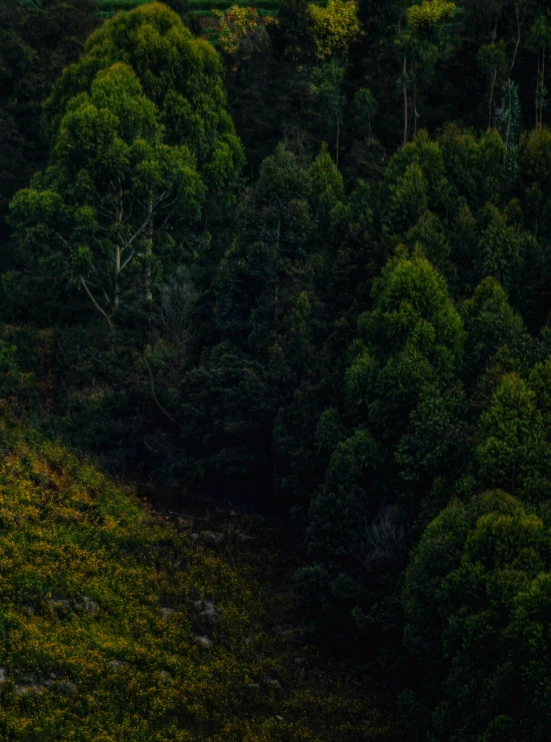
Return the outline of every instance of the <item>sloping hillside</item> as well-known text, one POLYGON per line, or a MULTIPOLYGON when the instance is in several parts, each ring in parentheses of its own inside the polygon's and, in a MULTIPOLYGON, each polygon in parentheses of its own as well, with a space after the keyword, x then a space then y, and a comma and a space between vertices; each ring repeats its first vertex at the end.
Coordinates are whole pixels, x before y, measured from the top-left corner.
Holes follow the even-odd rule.
POLYGON ((0 430, 0 678, 1 682, 0 739, 13 741, 64 740, 104 742, 150 742, 286 740, 395 740, 377 692, 359 675, 350 676, 345 666, 335 667, 302 644, 281 565, 270 549, 270 531, 257 519, 230 518, 220 533, 194 527, 193 519, 177 518, 175 527, 153 512, 131 492, 116 486, 90 465, 83 464, 59 445, 20 428, 4 412, 0 430))

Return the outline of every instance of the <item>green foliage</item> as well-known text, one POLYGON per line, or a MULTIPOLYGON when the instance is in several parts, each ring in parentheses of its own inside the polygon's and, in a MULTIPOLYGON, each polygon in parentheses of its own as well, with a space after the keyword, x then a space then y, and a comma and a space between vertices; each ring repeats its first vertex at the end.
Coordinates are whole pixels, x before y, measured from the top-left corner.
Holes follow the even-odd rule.
POLYGON ((341 57, 346 55, 351 44, 361 31, 358 21, 356 4, 351 0, 328 0, 326 7, 310 4, 310 11, 313 19, 314 33, 316 40, 318 58, 324 60, 334 57, 341 57))
POLYGON ((57 138, 66 108, 73 97, 90 89, 93 80, 99 71, 119 62, 127 64, 137 76, 145 96, 157 106, 161 123, 164 128, 164 140, 169 145, 186 145, 197 160, 199 171, 211 194, 225 194, 230 192, 243 163, 241 146, 225 108, 226 103, 220 73, 220 65, 216 52, 207 42, 195 39, 176 14, 160 3, 149 3, 127 13, 117 15, 89 38, 84 53, 78 63, 67 68, 57 83, 51 96, 44 106, 44 125, 50 142, 57 138))
POLYGON ((0 605, 0 645, 18 636, 17 649, 39 677, 61 645, 66 677, 84 667, 102 694, 97 713, 77 696, 20 698, 4 683, 0 737, 14 738, 285 740, 377 739, 386 733, 353 691, 358 657, 376 661, 394 690, 412 684, 400 697, 410 735, 426 742, 542 742, 549 727, 548 607, 550 554, 551 310, 551 136, 546 128, 550 15, 541 0, 336 2, 311 6, 304 0, 283 0, 277 20, 265 21, 279 1, 231 6, 230 0, 157 3, 99 2, 100 13, 120 12, 83 42, 93 21, 68 0, 38 1, 0 10, 0 209, 12 200, 12 233, 0 228, 0 390, 21 416, 91 452, 124 479, 178 484, 203 507, 206 494, 280 515, 293 540, 278 543, 277 575, 260 540, 242 556, 235 533, 214 557, 171 531, 160 532, 109 483, 74 496, 73 476, 50 462, 7 432, 2 474, 6 492, 0 530, 9 541, 4 604, 0 605), (163 568, 163 544, 184 552, 192 574, 208 575, 237 634, 221 624, 214 653, 192 651, 187 617, 175 625, 171 647, 133 580, 184 610, 193 584, 163 568), (331 668, 322 681, 290 646, 281 660, 276 635, 298 623, 336 648, 353 646, 346 684, 331 668), (88 586, 82 563, 94 564, 93 586, 111 613, 96 617, 92 660, 89 633, 71 634, 78 621, 55 623, 36 596, 63 589, 71 602, 88 586), (107 648, 124 648, 130 667, 118 679, 104 668, 107 648), (241 684, 277 672, 284 690, 269 696, 241 684), (35 560, 34 540, 42 537, 59 565, 59 576, 35 560), (289 571, 296 573, 293 618, 277 603, 289 571), (160 655, 174 670, 174 684, 152 683, 160 655), (21 613, 20 595, 35 589, 34 617, 21 613), (130 605, 123 633, 118 626, 121 595, 130 605), (43 143, 39 142, 38 109, 44 97, 43 143), (242 642, 252 623, 260 639, 242 642), (57 546, 61 541, 76 563, 69 564, 57 546), (108 488, 108 513, 96 509, 108 488), (58 520, 68 505, 72 528, 58 520), (281 628, 264 621, 270 611, 281 628))
POLYGON ((459 195, 464 198, 471 209, 477 210, 489 202, 497 206, 503 205, 505 181, 506 151, 502 138, 495 130, 482 135, 479 141, 471 135, 462 133, 455 127, 449 126, 439 140, 447 176, 457 190, 459 195))
POLYGON ((408 166, 404 174, 399 177, 395 184, 389 186, 389 194, 387 222, 390 228, 394 229, 398 232, 404 232, 413 227, 428 208, 428 199, 427 195, 428 185, 421 168, 415 163, 408 166))
POLYGON ((340 130, 345 100, 341 90, 345 71, 345 65, 337 59, 332 59, 312 71, 312 89, 318 99, 320 120, 324 133, 330 141, 334 141, 337 160, 340 147, 340 130))
POLYGON ((22 371, 19 363, 17 346, 4 340, 0 340, 0 394, 3 399, 10 399, 17 402, 20 408, 33 407, 36 403, 39 397, 39 387, 34 373, 22 371))
MULTIPOLYGON (((404 557, 407 529, 407 501, 413 499, 411 488, 452 467, 451 461, 464 453, 468 437, 461 424, 463 409, 461 390, 449 388, 459 367, 464 339, 463 324, 449 297, 445 281, 419 251, 411 256, 403 250, 390 260, 372 289, 373 309, 361 315, 358 323, 359 337, 349 351, 350 362, 345 374, 345 401, 343 413, 354 428, 353 434, 345 440, 346 431, 334 407, 327 409, 320 419, 318 434, 319 445, 335 444, 322 486, 312 499, 308 517, 307 544, 314 558, 325 569, 316 573, 318 582, 325 573, 328 581, 321 594, 335 596, 334 582, 357 586, 341 602, 344 625, 353 615, 359 628, 366 623, 365 612, 369 585, 385 574, 390 582, 404 557)), ((330 602, 332 622, 338 612, 338 604, 330 602)), ((299 589, 303 589, 306 573, 299 575, 299 589)))
POLYGON ((372 118, 378 113, 378 104, 372 92, 367 88, 360 88, 355 94, 353 104, 353 112, 357 119, 363 133, 367 133, 368 137, 371 138, 372 132, 372 118), (365 131, 367 127, 367 132, 365 131))
POLYGON ((481 68, 486 72, 490 74, 494 73, 495 70, 500 70, 506 67, 507 61, 505 52, 504 43, 501 42, 496 44, 490 44, 482 46, 478 53, 478 62, 481 68))
POLYGON ((456 9, 454 2, 446 2, 442 0, 425 0, 419 5, 413 5, 408 10, 408 20, 411 25, 418 29, 429 29, 442 23, 449 21, 454 16, 456 9))
POLYGON ((383 740, 391 730, 377 698, 365 684, 350 683, 343 668, 334 667, 325 682, 296 678, 298 650, 307 669, 320 662, 313 648, 288 646, 278 632, 281 624, 295 620, 290 593, 276 582, 286 560, 276 561, 267 546, 276 535, 259 517, 239 520, 253 534, 251 547, 241 543, 236 524, 226 524, 224 544, 216 549, 189 539, 194 517, 170 519, 154 514, 128 489, 122 489, 89 464, 81 462, 60 445, 14 425, 4 407, 0 429, 2 496, 0 503, 0 570, 3 586, 0 602, 0 650, 3 672, 0 730, 3 738, 19 742, 41 742, 58 738, 139 741, 242 740, 339 740, 348 735, 359 740, 383 740), (214 600, 221 618, 211 630, 212 648, 199 647, 192 605, 195 600, 214 600), (282 689, 269 687, 266 680, 278 678, 282 689), (366 714, 373 722, 368 732, 361 722, 366 714))
POLYGON ((431 141, 426 132, 420 132, 413 141, 397 152, 390 161, 384 176, 382 212, 384 224, 391 232, 402 235, 412 228, 428 208, 430 201, 431 210, 444 215, 449 211, 451 194, 449 181, 442 150, 438 143, 431 141))
POLYGON ((27 184, 34 172, 42 167, 46 153, 40 134, 40 104, 49 93, 56 79, 65 67, 77 59, 87 37, 97 24, 93 3, 86 0, 53 0, 46 4, 10 2, 2 3, 0 10, 0 172, 0 234, 3 241, 10 236, 5 224, 8 204, 16 191, 27 184))
POLYGON ((551 459, 551 450, 546 442, 541 415, 536 405, 536 395, 515 373, 504 376, 492 399, 489 407, 482 415, 478 426, 476 453, 480 479, 483 485, 502 488, 523 498, 522 493, 526 491, 529 497, 546 499, 549 495, 549 479, 551 459))
POLYGON ((338 227, 339 221, 343 220, 343 209, 345 202, 344 180, 337 167, 331 158, 325 146, 307 171, 307 180, 308 198, 313 216, 317 222, 319 233, 331 233, 338 227))
POLYGON ((347 431, 336 409, 331 407, 324 410, 319 420, 316 432, 316 438, 320 450, 329 451, 333 451, 337 448, 338 444, 345 440, 347 431))
POLYGON ((403 598, 406 621, 405 641, 410 651, 433 670, 434 675, 428 695, 432 716, 429 733, 439 737, 462 739, 538 739, 547 714, 541 704, 545 696, 538 694, 536 688, 547 666, 547 652, 541 639, 531 643, 528 637, 540 637, 550 568, 549 527, 543 520, 509 495, 497 491, 475 498, 469 505, 454 502, 430 524, 413 554, 412 562, 406 573, 403 598))
POLYGON ((505 215, 500 213, 494 206, 487 206, 482 215, 484 229, 481 235, 479 245, 479 253, 475 266, 479 276, 494 276, 509 292, 513 287, 515 278, 522 270, 524 266, 524 256, 527 249, 526 243, 529 238, 521 233, 515 225, 510 225, 505 215))
POLYGON ((339 563, 343 558, 359 555, 364 524, 362 516, 366 509, 366 493, 359 485, 361 467, 375 463, 376 443, 366 431, 356 431, 355 435, 344 442, 338 444, 331 458, 323 490, 313 499, 309 514, 309 525, 307 535, 309 549, 314 556, 321 557, 331 563, 339 563))
POLYGON ((89 94, 83 93, 69 101, 66 114, 61 121, 50 167, 43 175, 37 175, 30 188, 18 192, 11 206, 11 220, 22 247, 42 265, 51 261, 56 271, 62 270, 70 282, 81 283, 101 313, 107 316, 118 310, 120 283, 124 269, 131 273, 134 258, 152 259, 156 222, 173 229, 186 220, 198 218, 204 197, 204 187, 196 171, 194 159, 186 146, 172 147, 162 143, 162 130, 155 105, 143 95, 139 81, 128 66, 119 63, 99 72, 92 82, 89 94), (107 297, 107 305, 102 308, 92 296, 91 283, 93 292, 107 297), (49 247, 41 256, 45 240, 49 247))
POLYGON ((547 236, 551 226, 551 204, 546 194, 545 185, 550 174, 551 162, 551 134, 547 129, 541 128, 521 137, 518 154, 520 174, 525 190, 525 210, 532 227, 533 234, 547 236))
POLYGON ((248 356, 222 343, 206 353, 201 364, 187 373, 182 381, 181 399, 178 417, 182 422, 182 440, 186 454, 176 466, 176 473, 195 484, 203 482, 209 485, 243 488, 254 486, 255 482, 263 480, 269 465, 268 453, 274 414, 274 397, 268 385, 264 368, 248 356))
POLYGON ((360 337, 367 347, 353 361, 346 375, 347 403, 357 419, 368 419, 371 426, 378 430, 383 439, 397 440, 407 426, 409 416, 425 391, 444 386, 451 381, 461 357, 464 335, 461 319, 448 297, 445 281, 420 253, 411 256, 403 255, 390 260, 380 278, 374 283, 373 292, 374 307, 372 311, 361 316, 359 322, 360 337))
POLYGON ((407 433, 401 439, 396 451, 395 460, 401 468, 401 476, 407 481, 417 482, 425 478, 447 475, 460 471, 469 448, 470 439, 468 427, 465 418, 468 407, 464 391, 459 384, 445 390, 430 388, 423 392, 417 406, 411 414, 407 433))
POLYGON ((258 28, 260 21, 260 17, 256 8, 242 7, 235 5, 230 7, 228 11, 224 13, 220 11, 214 11, 216 17, 220 18, 219 27, 219 33, 218 42, 223 51, 231 55, 236 53, 242 40, 258 28))
POLYGON ((463 303, 462 309, 467 335, 464 366, 471 379, 477 379, 488 369, 498 361, 498 352, 506 348, 518 365, 515 370, 521 370, 530 355, 531 340, 524 326, 522 319, 508 303, 506 293, 501 285, 493 278, 486 278, 476 289, 472 298, 463 303))
POLYGON ((392 356, 415 346, 433 365, 437 374, 443 378, 451 372, 461 353, 464 337, 461 319, 448 297, 446 284, 444 280, 421 253, 415 253, 411 256, 397 256, 388 263, 381 276, 373 285, 374 311, 361 318, 359 328, 362 339, 376 347, 381 358, 390 360, 392 356))
POLYGON ((436 215, 427 210, 422 213, 414 227, 407 234, 407 241, 413 248, 419 247, 433 266, 453 280, 455 272, 453 264, 450 261, 450 246, 441 221, 436 215))

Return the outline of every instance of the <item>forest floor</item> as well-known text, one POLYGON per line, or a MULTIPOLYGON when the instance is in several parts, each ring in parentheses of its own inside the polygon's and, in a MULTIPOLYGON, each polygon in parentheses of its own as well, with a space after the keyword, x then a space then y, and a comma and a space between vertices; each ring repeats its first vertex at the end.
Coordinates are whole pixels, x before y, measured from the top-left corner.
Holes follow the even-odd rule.
POLYGON ((215 506, 176 511, 154 505, 131 489, 120 486, 58 444, 14 423, 7 411, 0 422, 0 738, 7 742, 69 740, 79 742, 262 742, 270 740, 296 742, 381 742, 399 739, 384 695, 366 668, 321 653, 305 641, 290 586, 291 563, 277 528, 267 520, 215 506))

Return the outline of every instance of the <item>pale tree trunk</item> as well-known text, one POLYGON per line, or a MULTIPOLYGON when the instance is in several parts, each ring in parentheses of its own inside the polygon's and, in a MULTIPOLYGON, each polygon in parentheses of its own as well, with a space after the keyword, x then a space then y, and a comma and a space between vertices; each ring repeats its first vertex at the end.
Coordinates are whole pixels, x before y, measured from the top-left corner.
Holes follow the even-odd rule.
POLYGON ((119 307, 119 276, 121 269, 121 252, 120 247, 118 244, 115 249, 115 269, 114 292, 114 298, 113 305, 115 310, 119 307))
POLYGON ((144 361, 149 374, 150 382, 150 386, 151 396, 155 405, 160 412, 169 420, 174 424, 179 427, 177 421, 173 417, 160 402, 157 396, 156 389, 155 381, 152 369, 147 357, 146 353, 144 353, 144 361))
POLYGON ((150 201, 147 205, 147 215, 148 219, 145 234, 145 254, 147 263, 146 266, 145 280, 146 286, 146 300, 150 303, 152 303, 153 297, 152 292, 151 269, 151 263, 153 252, 153 209, 152 204, 150 201))
POLYGON ((544 127, 543 126, 543 108, 545 88, 545 49, 542 55, 542 64, 541 87, 541 91, 540 112, 540 128, 544 127))
POLYGON ((494 68, 492 74, 490 95, 489 110, 488 129, 491 129, 492 125, 492 120, 493 116, 492 116, 494 108, 495 92, 496 83, 497 79, 497 68, 494 68))
MULTIPOLYGON (((489 106, 488 129, 491 129, 492 125, 492 116, 495 105, 495 90, 497 79, 497 68, 494 68, 492 72, 491 81, 490 99, 489 106)), ((497 37, 498 17, 497 12, 494 21, 494 26, 491 39, 491 43, 494 45, 497 37)))
POLYGON ((407 82, 406 83, 407 65, 407 59, 404 53, 403 62, 403 79, 402 83, 403 95, 403 107, 404 119, 403 142, 404 147, 407 143, 408 139, 408 118, 409 114, 408 107, 407 82))
POLYGON ((520 16, 518 2, 515 2, 515 10, 517 25, 517 36, 513 56, 509 70, 508 77, 508 122, 506 136, 506 147, 508 148, 511 131, 512 100, 512 87, 511 76, 516 60, 521 39, 520 16))
POLYGON ((535 99, 535 129, 537 130, 539 127, 539 107, 540 95, 541 75, 540 54, 538 51, 537 66, 537 79, 535 99))
POLYGON ((543 108, 545 85, 545 50, 542 50, 541 57, 538 53, 538 70, 536 100, 536 129, 539 129, 543 127, 543 108))
POLYGON ((505 139, 505 146, 508 151, 511 128, 512 103, 512 83, 510 77, 508 80, 508 114, 507 127, 505 139))
POLYGON ((82 286, 96 309, 105 319, 108 324, 109 328, 112 334, 114 331, 114 327, 110 317, 107 313, 98 303, 91 292, 86 281, 83 276, 80 276, 80 281, 82 286))
MULTIPOLYGON (((277 317, 279 302, 279 273, 276 269, 276 278, 275 293, 274 297, 275 301, 275 314, 277 317)), ((281 228, 281 215, 278 217, 278 221, 276 235, 276 254, 279 255, 280 244, 281 228)), ((281 214, 281 209, 279 213, 281 214)))
POLYGON ((340 116, 337 116, 337 125, 336 146, 336 167, 338 171, 339 163, 339 159, 340 137, 340 116))
MULTIPOLYGON (((121 271, 121 246, 117 243, 115 250, 115 265, 114 288, 114 293, 113 306, 114 310, 117 310, 119 305, 119 278, 121 271)), ((118 228, 122 224, 124 213, 122 189, 119 182, 116 192, 116 197, 118 200, 118 206, 116 216, 116 223, 118 228)))
POLYGON ((417 131, 417 122, 419 115, 417 108, 417 80, 415 70, 412 65, 413 92, 413 102, 414 124, 414 129, 413 133, 415 138, 417 131))

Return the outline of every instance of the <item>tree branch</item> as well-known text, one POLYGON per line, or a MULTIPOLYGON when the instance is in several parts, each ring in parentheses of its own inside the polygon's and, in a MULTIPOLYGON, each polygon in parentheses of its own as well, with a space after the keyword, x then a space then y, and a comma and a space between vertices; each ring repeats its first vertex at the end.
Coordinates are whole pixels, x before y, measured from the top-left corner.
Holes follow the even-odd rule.
POLYGON ((101 307, 97 302, 90 291, 84 278, 80 275, 80 280, 82 285, 90 299, 99 313, 103 315, 107 322, 109 326, 111 333, 115 332, 114 331, 114 327, 112 322, 109 316, 101 307))
POLYGON ((175 425, 178 427, 180 427, 176 420, 172 417, 168 411, 162 406, 157 397, 154 378, 152 370, 146 355, 144 354, 144 360, 149 373, 150 381, 151 395, 155 405, 161 413, 175 425))
POLYGON ((119 273, 122 272, 122 271, 131 260, 133 257, 135 253, 135 251, 132 251, 130 254, 122 264, 120 268, 119 273))

